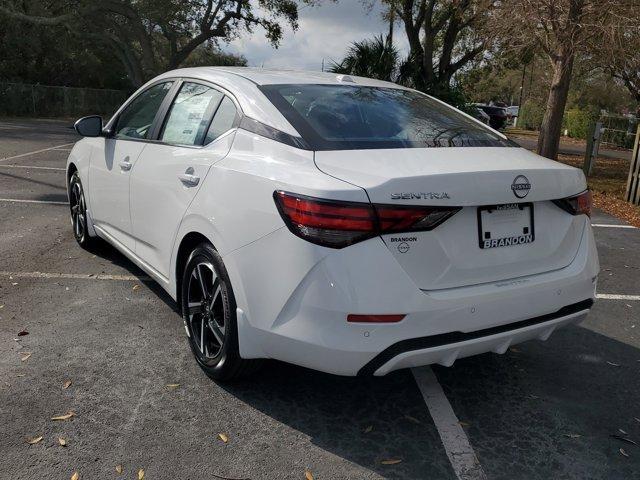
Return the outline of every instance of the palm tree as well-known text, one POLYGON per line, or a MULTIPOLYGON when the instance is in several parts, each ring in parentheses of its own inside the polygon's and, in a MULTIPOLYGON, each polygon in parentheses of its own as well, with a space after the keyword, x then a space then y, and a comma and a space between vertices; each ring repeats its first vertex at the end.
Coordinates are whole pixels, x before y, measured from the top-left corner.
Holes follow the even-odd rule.
POLYGON ((353 43, 342 61, 338 63, 334 62, 329 71, 334 73, 356 75, 388 81, 396 81, 398 77, 399 65, 399 54, 396 48, 394 47, 389 38, 386 40, 380 35, 368 40, 353 43))

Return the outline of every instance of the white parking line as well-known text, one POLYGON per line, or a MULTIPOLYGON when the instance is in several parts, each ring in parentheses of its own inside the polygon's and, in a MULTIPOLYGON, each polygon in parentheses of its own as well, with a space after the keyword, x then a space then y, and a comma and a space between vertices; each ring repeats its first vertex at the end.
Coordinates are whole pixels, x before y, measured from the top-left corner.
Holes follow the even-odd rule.
POLYGON ((12 199, 0 198, 0 202, 21 203, 30 203, 41 204, 64 205, 68 205, 68 202, 48 201, 39 200, 17 199, 12 199))
POLYGON ((33 169, 45 170, 62 171, 66 171, 66 169, 64 168, 52 167, 34 166, 16 165, 0 165, 0 168, 12 168, 33 169))
POLYGON ((68 143, 66 144, 60 145, 47 148, 30 152, 8 157, 0 158, 0 162, 13 159, 20 158, 31 155, 48 151, 63 147, 65 147, 73 145, 73 143, 68 143))
POLYGON ((637 227, 629 225, 606 224, 605 224, 592 224, 592 227, 603 228, 613 228, 632 229, 637 229, 637 227))
POLYGON ((596 299, 613 300, 636 301, 640 301, 640 295, 632 295, 610 294, 596 294, 596 299))
POLYGON ((95 274, 77 274, 61 273, 37 272, 18 272, 0 271, 0 277, 25 278, 65 279, 101 280, 122 281, 147 281, 152 279, 147 276, 121 275, 95 274))
POLYGON ((456 475, 459 480, 486 480, 486 475, 475 454, 466 435, 433 372, 430 367, 412 368, 412 373, 419 388, 443 443, 447 455, 456 475))

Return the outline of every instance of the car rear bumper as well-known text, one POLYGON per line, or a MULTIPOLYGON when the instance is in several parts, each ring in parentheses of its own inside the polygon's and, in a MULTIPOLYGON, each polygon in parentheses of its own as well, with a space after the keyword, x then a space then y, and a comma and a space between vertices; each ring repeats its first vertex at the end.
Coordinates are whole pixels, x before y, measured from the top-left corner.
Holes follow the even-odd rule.
POLYGON ((367 374, 382 375, 400 368, 436 363, 449 366, 458 358, 491 351, 502 353, 512 344, 535 338, 546 339, 557 327, 581 321, 586 315, 594 298, 599 267, 591 228, 585 228, 577 255, 568 266, 554 271, 510 280, 442 290, 421 291, 399 265, 378 237, 341 250, 330 250, 312 246, 282 229, 249 246, 225 256, 237 300, 240 349, 242 358, 273 358, 333 374, 348 375, 367 374), (347 314, 405 314, 403 321, 392 324, 348 323, 347 314))
POLYGON ((593 304, 592 298, 563 308, 557 312, 513 323, 467 333, 457 332, 417 338, 402 341, 392 345, 379 354, 358 371, 358 375, 383 375, 393 370, 431 364, 450 366, 458 359, 487 352, 504 354, 511 345, 534 339, 546 340, 556 328, 569 324, 582 322, 593 304))

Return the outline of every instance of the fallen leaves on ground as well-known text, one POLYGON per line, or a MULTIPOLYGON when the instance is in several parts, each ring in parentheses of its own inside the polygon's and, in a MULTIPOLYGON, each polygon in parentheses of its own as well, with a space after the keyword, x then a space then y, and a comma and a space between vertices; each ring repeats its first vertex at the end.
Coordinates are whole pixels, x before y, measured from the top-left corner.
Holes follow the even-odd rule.
POLYGON ((229 439, 227 435, 223 433, 219 433, 218 436, 219 439, 226 444, 227 442, 228 444, 229 439))
POLYGON ((70 411, 66 413, 67 414, 52 417, 51 420, 58 421, 64 421, 69 419, 75 416, 76 414, 72 411, 70 411))
POLYGON ((118 475, 122 474, 123 470, 123 469, 122 465, 116 465, 115 470, 118 475))
POLYGON ((176 383, 172 384, 167 384, 166 387, 170 389, 175 389, 179 387, 180 385, 179 383, 176 383))
POLYGON ((66 380, 68 381, 65 381, 63 385, 63 389, 66 389, 70 387, 72 383, 72 381, 70 380, 66 380))
POLYGON ((29 335, 29 332, 25 329, 24 329, 17 333, 18 337, 29 335))
POLYGON ((78 472, 74 472, 72 475, 70 480, 79 480, 80 477, 78 472))
POLYGON ((569 433, 567 434, 563 434, 565 437, 574 439, 582 437, 582 435, 581 434, 569 433))
POLYGON ((21 357, 21 361, 24 362, 30 358, 32 354, 31 352, 24 352, 21 357))
POLYGON ((364 430, 364 433, 369 433, 373 430, 373 426, 371 425, 367 426, 364 430))
POLYGON ((312 474, 309 470, 305 470, 305 479, 308 480, 314 480, 314 478, 312 474))
POLYGON ((460 421, 458 422, 460 426, 465 427, 469 427, 470 425, 469 423, 462 421, 460 421))
POLYGON ((398 464, 402 462, 402 459, 396 458, 392 459, 389 459, 383 460, 382 459, 381 464, 386 465, 393 465, 398 464))
POLYGON ((134 286, 133 284, 132 291, 137 291, 140 287, 140 285, 139 284, 135 284, 134 286))
POLYGON ((31 445, 36 444, 43 440, 43 436, 40 436, 27 440, 27 443, 31 445))
POLYGON ((143 480, 145 475, 145 473, 143 469, 140 469, 137 474, 138 480, 143 480))
POLYGON ((637 443, 629 438, 616 434, 612 434, 614 435, 610 435, 610 437, 630 444, 637 445, 637 443))
POLYGON ((405 415, 404 418, 409 421, 416 424, 421 424, 421 422, 416 418, 409 415, 405 415))
POLYGON ((67 443, 65 439, 61 437, 58 437, 58 443, 61 444, 59 445, 64 447, 67 446, 67 443))

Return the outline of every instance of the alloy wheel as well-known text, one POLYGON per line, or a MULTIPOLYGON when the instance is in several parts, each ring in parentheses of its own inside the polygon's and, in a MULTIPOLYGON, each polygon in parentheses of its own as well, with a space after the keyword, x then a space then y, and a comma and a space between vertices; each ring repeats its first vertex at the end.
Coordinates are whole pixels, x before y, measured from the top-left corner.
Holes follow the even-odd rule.
POLYGON ((206 359, 211 359, 217 356, 223 348, 226 332, 226 325, 221 283, 211 262, 203 261, 194 265, 189 278, 187 301, 187 318, 191 341, 202 357, 206 359))
POLYGON ((79 180, 76 179, 71 185, 70 200, 71 218, 75 239, 81 243, 86 233, 86 208, 82 186, 79 180))

